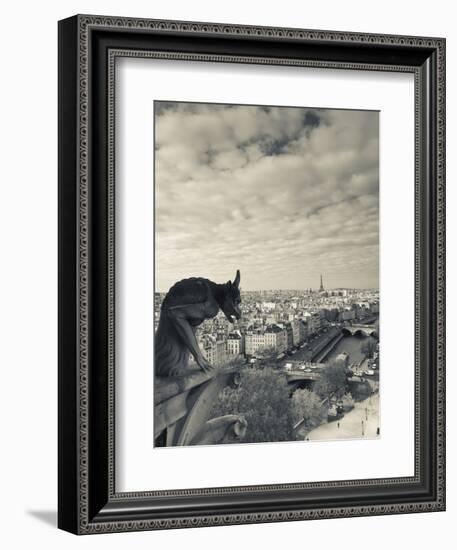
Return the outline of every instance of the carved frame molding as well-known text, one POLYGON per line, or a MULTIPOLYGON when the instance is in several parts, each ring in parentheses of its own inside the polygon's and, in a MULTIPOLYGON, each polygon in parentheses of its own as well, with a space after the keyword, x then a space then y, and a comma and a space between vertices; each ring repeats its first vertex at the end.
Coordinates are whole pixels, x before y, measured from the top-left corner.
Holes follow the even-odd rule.
POLYGON ((434 38, 356 33, 79 15, 59 22, 59 142, 59 234, 59 527, 79 534, 266 522, 445 510, 445 381, 444 362, 445 276, 444 272, 445 130, 445 40, 434 38), (416 320, 415 477, 397 478, 203 489, 116 493, 114 486, 114 288, 115 283, 114 262, 114 91, 116 58, 125 56, 199 61, 274 64, 310 67, 403 72, 412 72, 415 78, 415 144, 416 320), (196 498, 260 496, 267 493, 278 504, 269 503, 254 510, 224 513, 220 502, 208 514, 185 510, 185 502, 196 498), (220 40, 227 53, 180 51, 176 44, 161 50, 134 46, 143 36, 156 36, 166 42, 176 37, 220 40), (301 505, 285 497, 301 491, 345 491, 355 495, 364 488, 378 489, 380 497, 358 503, 355 496, 342 505, 329 506, 315 497, 314 502, 301 505), (267 48, 268 44, 312 47, 311 57, 271 56, 237 54, 229 49, 243 48, 243 39, 267 48), (426 479, 428 488, 422 497, 380 499, 387 489, 400 486, 423 487, 426 479), (105 162, 94 157, 94 129, 97 124, 106 130, 106 172, 93 166, 105 162), (399 63, 364 60, 364 48, 398 51, 399 63), (100 351, 91 351, 91 328, 101 323, 99 319, 106 321, 102 332, 106 343, 100 351), (160 501, 178 497, 184 499, 179 512, 167 514, 160 511, 160 501), (106 392, 105 412, 96 419, 91 402, 98 391, 106 392), (106 83, 99 85, 94 69, 101 51, 107 71, 106 83), (99 192, 91 185, 103 173, 106 177, 106 202, 93 197, 99 192), (107 309, 99 318, 93 298, 101 284, 107 289, 102 301, 107 309), (106 265, 100 280, 94 274, 94 253, 100 249, 106 265), (93 98, 105 96, 106 117, 94 123, 99 104, 93 98), (95 37, 102 42, 111 31, 117 38, 108 46, 95 46, 95 37), (98 359, 104 354, 107 366, 99 382, 98 359), (326 47, 330 59, 312 59, 319 49, 326 47), (99 437, 106 440, 100 450, 93 440, 99 437), (429 355, 430 365, 424 365, 423 346, 429 355), (425 315, 431 318, 431 326, 424 330, 425 315), (119 47, 127 37, 132 38, 132 44, 119 47), (95 472, 102 472, 100 482, 94 483, 95 472), (427 397, 427 416, 424 416, 424 391, 427 397), (67 434, 69 422, 74 422, 74 430, 67 434), (409 65, 406 57, 411 54, 414 59, 409 65), (75 252, 75 260, 66 254, 75 252), (424 432, 428 443, 424 448, 424 432))

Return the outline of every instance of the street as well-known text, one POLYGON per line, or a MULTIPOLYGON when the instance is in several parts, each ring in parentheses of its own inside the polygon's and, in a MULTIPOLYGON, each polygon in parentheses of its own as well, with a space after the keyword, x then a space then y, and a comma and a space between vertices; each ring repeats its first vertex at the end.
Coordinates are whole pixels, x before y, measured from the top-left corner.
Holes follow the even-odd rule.
POLYGON ((333 421, 329 423, 325 423, 308 433, 305 440, 321 440, 354 439, 371 439, 379 437, 377 433, 379 425, 379 394, 376 393, 363 401, 356 403, 354 409, 346 414, 338 421, 333 421))

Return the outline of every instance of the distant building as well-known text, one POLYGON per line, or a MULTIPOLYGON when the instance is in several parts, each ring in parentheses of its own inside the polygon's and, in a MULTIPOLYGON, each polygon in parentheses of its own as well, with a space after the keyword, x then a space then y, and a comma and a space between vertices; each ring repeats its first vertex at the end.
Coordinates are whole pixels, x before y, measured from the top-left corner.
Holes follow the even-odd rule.
POLYGON ((233 332, 228 335, 226 346, 227 355, 230 357, 235 357, 244 354, 244 337, 238 332, 233 332))
POLYGON ((255 355, 256 351, 265 347, 265 342, 264 333, 259 330, 257 331, 250 331, 246 333, 245 338, 245 351, 246 355, 255 355))
POLYGON ((286 340, 286 347, 287 351, 292 349, 294 345, 293 340, 293 333, 292 324, 293 323, 289 322, 285 324, 286 340))
POLYGON ((277 325, 271 325, 263 331, 261 330, 247 332, 245 336, 245 355, 254 355, 259 350, 267 348, 271 348, 275 351, 279 353, 286 351, 287 339, 285 330, 277 325))
POLYGON ((227 362, 226 340, 222 339, 215 339, 213 336, 205 335, 203 342, 203 347, 205 355, 207 359, 211 364, 215 366, 220 366, 227 362))
POLYGON ((288 349, 299 344, 300 340, 300 329, 298 320, 295 319, 286 324, 287 342, 288 349))
POLYGON ((356 312, 352 309, 345 309, 340 312, 340 320, 344 322, 345 321, 350 321, 354 320, 356 316, 356 312))
POLYGON ((372 313, 379 313, 379 303, 375 302, 370 304, 370 309, 372 313))
POLYGON ((307 340, 308 336, 308 323, 304 319, 300 319, 298 322, 299 324, 299 328, 300 342, 303 342, 307 340))
POLYGON ((308 325, 308 329, 309 335, 312 335, 319 331, 322 325, 322 320, 319 312, 315 312, 313 313, 305 313, 305 315, 308 325))
POLYGON ((287 343, 285 330, 277 325, 271 325, 266 329, 265 334, 265 341, 266 347, 271 347, 275 349, 279 353, 286 351, 286 343, 287 343))

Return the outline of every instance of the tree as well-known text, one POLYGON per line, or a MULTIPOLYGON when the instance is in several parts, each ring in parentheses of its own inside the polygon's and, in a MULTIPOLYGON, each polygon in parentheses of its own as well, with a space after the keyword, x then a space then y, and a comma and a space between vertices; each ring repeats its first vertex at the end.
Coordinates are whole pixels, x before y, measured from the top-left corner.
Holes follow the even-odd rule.
POLYGON ((367 398, 371 395, 372 391, 370 383, 366 380, 362 382, 353 382, 349 383, 350 392, 354 399, 357 402, 367 398))
POLYGON ((375 340, 370 337, 363 341, 361 346, 361 350, 364 355, 369 358, 372 358, 375 350, 376 344, 375 340))
POLYGON ((219 395, 213 406, 210 416, 212 418, 228 414, 238 414, 243 415, 248 424, 246 435, 242 442, 264 442, 287 441, 293 440, 292 422, 289 404, 289 388, 284 374, 268 367, 262 370, 248 369, 241 371, 241 383, 239 389, 225 388, 219 395))
POLYGON ((236 357, 232 357, 227 360, 226 361, 223 366, 226 368, 239 368, 245 365, 245 359, 241 356, 234 356, 236 357))
POLYGON ((331 363, 321 370, 320 379, 315 382, 313 390, 323 399, 329 399, 334 395, 337 397, 343 396, 346 384, 346 368, 338 363, 331 363))
POLYGON ((339 314, 339 310, 335 308, 330 310, 326 309, 325 312, 326 321, 333 322, 337 321, 339 314))
POLYGON ((380 330, 379 319, 377 319, 375 323, 375 330, 376 336, 379 340, 380 336, 380 330))
POLYGON ((303 421, 303 427, 309 430, 320 424, 325 414, 326 409, 322 404, 320 397, 315 393, 307 389, 297 389, 292 396, 290 404, 292 421, 294 426, 301 421, 303 421))
POLYGON ((350 410, 354 407, 354 400, 350 392, 343 394, 341 401, 342 399, 342 403, 343 409, 346 412, 350 410))

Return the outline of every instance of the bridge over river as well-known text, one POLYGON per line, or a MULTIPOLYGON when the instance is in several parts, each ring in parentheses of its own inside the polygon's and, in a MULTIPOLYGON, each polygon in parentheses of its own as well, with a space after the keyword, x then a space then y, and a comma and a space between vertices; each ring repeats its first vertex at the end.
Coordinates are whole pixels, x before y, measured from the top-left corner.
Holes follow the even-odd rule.
POLYGON ((299 369, 290 370, 286 374, 287 382, 291 384, 305 382, 307 381, 312 382, 319 380, 321 375, 322 368, 326 366, 323 364, 318 368, 314 369, 310 371, 299 369))
POLYGON ((359 324, 355 324, 353 325, 349 325, 342 327, 342 334, 358 335, 357 334, 368 336, 373 336, 378 337, 378 327, 373 324, 369 325, 359 324))

